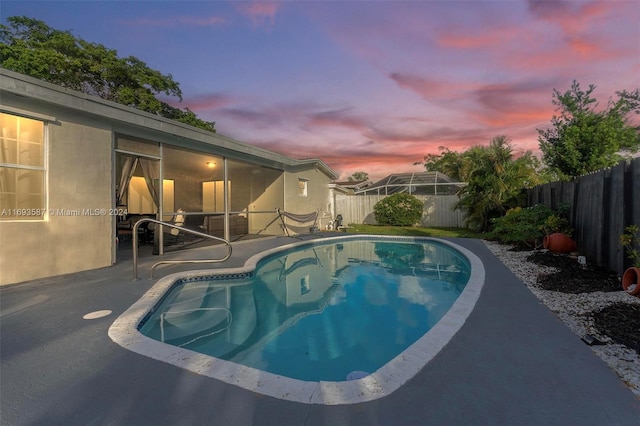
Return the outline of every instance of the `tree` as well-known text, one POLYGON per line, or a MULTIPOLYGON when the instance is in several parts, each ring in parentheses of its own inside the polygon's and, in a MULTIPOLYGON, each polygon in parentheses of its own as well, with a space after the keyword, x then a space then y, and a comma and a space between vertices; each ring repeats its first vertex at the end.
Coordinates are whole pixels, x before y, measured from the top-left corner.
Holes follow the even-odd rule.
POLYGON ((349 182, 360 181, 366 181, 368 178, 368 173, 360 171, 353 173, 348 179, 349 182))
POLYGON ((440 145, 439 149, 442 154, 428 154, 424 159, 423 163, 427 171, 438 171, 448 176, 453 179, 464 182, 468 180, 470 163, 465 161, 464 154, 453 151, 446 147, 440 145))
POLYGON ((596 99, 591 96, 596 87, 591 84, 585 92, 581 89, 579 83, 574 80, 570 89, 563 93, 554 89, 553 102, 559 115, 554 115, 551 121, 552 128, 544 130, 538 129, 540 148, 543 154, 543 161, 553 173, 564 179, 572 178, 615 165, 623 158, 623 152, 637 152, 640 148, 640 128, 630 124, 629 115, 633 113, 640 114, 640 90, 616 92, 617 100, 610 99, 606 109, 599 111, 596 99))
POLYGON ((214 123, 204 121, 196 117, 192 110, 175 108, 156 97, 161 94, 182 100, 182 94, 178 83, 174 81, 172 75, 165 75, 148 67, 144 62, 132 56, 120 58, 115 50, 77 38, 71 32, 52 29, 42 21, 26 17, 7 17, 8 26, 0 25, 0 61, 2 67, 68 88, 166 117, 210 131, 215 131, 214 123))
POLYGON ((425 168, 430 171, 438 171, 468 183, 459 193, 460 199, 455 208, 465 210, 467 214, 466 219, 467 224, 479 231, 488 231, 491 226, 491 219, 504 215, 507 210, 523 204, 522 195, 522 189, 534 186, 540 182, 536 171, 539 166, 539 161, 529 150, 518 158, 514 158, 512 145, 509 138, 505 136, 497 136, 491 140, 489 146, 474 146, 461 154, 442 147, 443 154, 437 155, 432 155, 425 157, 425 168))

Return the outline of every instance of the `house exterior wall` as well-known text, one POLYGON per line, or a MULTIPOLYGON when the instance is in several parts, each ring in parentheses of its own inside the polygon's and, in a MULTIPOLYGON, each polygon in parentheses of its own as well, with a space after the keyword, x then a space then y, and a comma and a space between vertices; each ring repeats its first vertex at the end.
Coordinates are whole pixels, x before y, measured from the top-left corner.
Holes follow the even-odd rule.
POLYGON ((284 207, 285 211, 296 214, 310 213, 314 211, 319 211, 319 215, 318 228, 323 229, 330 219, 331 215, 330 208, 331 202, 329 185, 331 182, 331 178, 310 164, 307 169, 294 172, 289 172, 285 173, 285 198, 284 207), (307 196, 300 196, 298 189, 298 184, 300 179, 307 181, 307 196))
POLYGON ((284 203, 283 197, 286 192, 284 189, 284 174, 280 174, 275 180, 266 180, 254 181, 254 185, 257 185, 259 181, 263 185, 255 191, 257 195, 249 207, 250 214, 249 217, 249 233, 257 234, 258 233, 270 235, 279 235, 281 232, 278 221, 274 221, 276 207, 282 207, 284 203))
MULTIPOLYGON (((46 149, 48 159, 46 163, 48 180, 46 190, 48 202, 45 206, 48 210, 43 221, 2 221, 0 226, 0 285, 33 279, 108 266, 112 264, 112 250, 113 238, 112 217, 108 214, 112 204, 112 132, 107 128, 100 128, 91 120, 65 115, 63 111, 52 108, 39 108, 34 112, 56 116, 56 123, 47 123, 48 141, 46 149)), ((23 109, 27 106, 14 101, 14 107, 23 109)), ((11 99, 3 96, 3 105, 7 105, 11 99)))
MULTIPOLYGON (((115 135, 146 140, 183 148, 193 152, 204 153, 246 164, 251 174, 259 168, 263 174, 252 177, 244 204, 237 206, 238 212, 249 211, 250 233, 280 234, 275 211, 276 207, 298 211, 326 210, 328 202, 328 183, 338 175, 319 159, 297 160, 234 140, 222 135, 201 130, 170 120, 57 86, 0 68, 0 110, 45 121, 46 214, 42 220, 0 220, 0 285, 14 283, 108 266, 115 262, 116 240, 115 218, 111 211, 115 208, 115 135), (308 179, 309 197, 298 197, 298 176, 308 179)), ((247 190, 240 180, 231 176, 232 190, 247 190)))

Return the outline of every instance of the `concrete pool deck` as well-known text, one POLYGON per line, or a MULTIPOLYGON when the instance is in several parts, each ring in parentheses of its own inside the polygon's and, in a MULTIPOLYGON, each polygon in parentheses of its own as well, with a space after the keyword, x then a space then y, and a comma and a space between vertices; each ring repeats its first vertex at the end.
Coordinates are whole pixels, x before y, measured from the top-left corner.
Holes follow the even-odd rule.
MULTIPOLYGON (((144 279, 132 282, 132 261, 123 261, 112 267, 7 286, 0 289, 0 425, 46 424, 77 425, 95 424, 106 425, 214 424, 227 425, 271 424, 275 425, 356 424, 404 425, 408 424, 575 425, 637 425, 640 417, 640 401, 600 359, 526 288, 479 240, 455 239, 449 240, 475 253, 484 263, 486 281, 475 308, 458 333, 417 375, 387 397, 357 404, 331 406, 296 403, 268 397, 131 352, 115 344, 106 334, 111 324, 157 281, 144 279), (110 309, 110 315, 94 319, 82 319, 87 313, 110 309)), ((291 242, 290 238, 269 238, 234 243, 234 254, 224 267, 241 266, 247 258, 263 250, 291 242)), ((158 268, 157 277, 191 268, 187 266, 158 268)), ((141 258, 140 275, 148 274, 150 265, 159 258, 141 258)), ((202 248, 173 256, 205 256, 202 248)))

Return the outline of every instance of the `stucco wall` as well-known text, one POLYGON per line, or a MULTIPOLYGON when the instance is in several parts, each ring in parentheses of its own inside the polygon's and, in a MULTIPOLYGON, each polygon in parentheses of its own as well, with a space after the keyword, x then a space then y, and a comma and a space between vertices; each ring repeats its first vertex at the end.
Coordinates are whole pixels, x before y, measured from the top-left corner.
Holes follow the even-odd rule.
MULTIPOLYGON (((198 129, 164 118, 60 87, 0 68, 0 102, 5 111, 52 120, 48 126, 48 158, 46 169, 48 179, 46 208, 51 212, 42 222, 0 221, 0 285, 108 266, 114 259, 115 237, 115 220, 109 213, 114 204, 114 161, 113 138, 116 133, 212 154, 217 158, 228 156, 236 161, 276 170, 296 169, 298 173, 278 173, 254 188, 250 185, 249 198, 237 198, 245 202, 238 209, 261 211, 275 219, 269 210, 281 207, 292 212, 326 211, 329 201, 328 182, 338 176, 320 159, 297 160, 240 142, 228 137, 198 129), (308 197, 299 197, 297 187, 298 176, 309 180, 308 197)), ((262 227, 266 218, 257 213, 250 227, 253 232, 262 227)), ((232 192, 243 186, 232 176, 232 192)), ((202 191, 199 186, 192 191, 202 191)))
POLYGON ((80 117, 66 117, 59 112, 48 110, 40 110, 36 112, 56 116, 57 122, 48 125, 49 138, 48 149, 48 215, 44 221, 32 222, 0 222, 0 285, 107 266, 112 264, 112 218, 108 215, 111 207, 112 132, 108 129, 95 127, 95 123, 84 122, 80 117))
POLYGON ((319 170, 314 168, 310 168, 307 170, 293 173, 289 172, 285 173, 285 200, 284 207, 286 211, 297 214, 309 213, 318 210, 321 219, 318 224, 321 229, 325 226, 329 216, 330 202, 329 188, 330 178, 319 170), (298 194, 298 179, 304 179, 308 181, 307 193, 307 197, 303 197, 298 194))
POLYGON ((274 213, 258 213, 249 215, 249 233, 259 233, 269 235, 278 235, 282 232, 279 226, 279 221, 273 221, 276 216, 275 207, 283 207, 283 192, 284 178, 282 173, 274 179, 275 172, 272 172, 270 178, 261 180, 255 179, 252 183, 258 187, 254 189, 255 198, 249 206, 249 212, 270 211, 274 213))

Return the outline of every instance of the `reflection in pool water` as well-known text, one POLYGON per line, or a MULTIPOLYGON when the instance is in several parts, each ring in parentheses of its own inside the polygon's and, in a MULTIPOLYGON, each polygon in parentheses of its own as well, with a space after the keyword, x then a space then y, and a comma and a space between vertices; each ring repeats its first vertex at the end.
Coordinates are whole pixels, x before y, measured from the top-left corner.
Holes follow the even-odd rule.
POLYGON ((452 247, 433 241, 411 243, 357 240, 323 245, 312 245, 268 257, 259 263, 251 280, 238 280, 190 282, 176 286, 161 302, 140 328, 141 332, 157 340, 276 374, 307 381, 343 381, 354 371, 374 372, 399 354, 427 332, 446 313, 465 287, 470 273, 469 261, 452 247))

